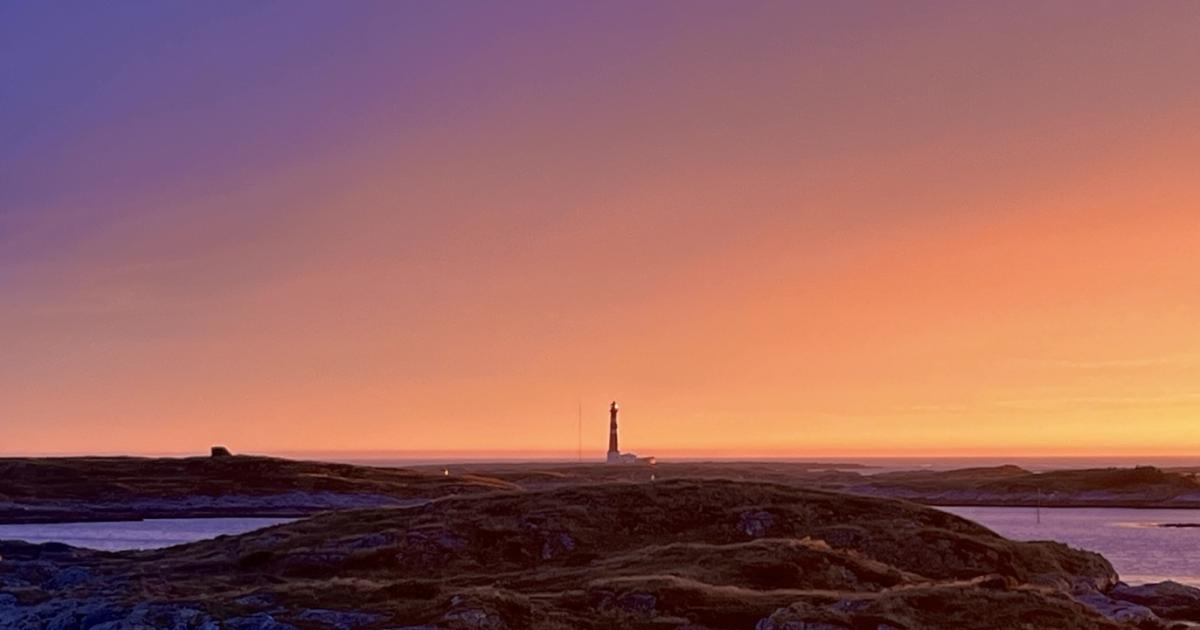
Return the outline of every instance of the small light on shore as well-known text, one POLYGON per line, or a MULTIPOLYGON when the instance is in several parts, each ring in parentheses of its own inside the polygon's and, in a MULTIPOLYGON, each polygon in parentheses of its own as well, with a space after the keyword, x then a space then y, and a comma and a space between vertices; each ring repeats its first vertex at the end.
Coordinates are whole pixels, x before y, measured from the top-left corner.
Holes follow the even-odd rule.
POLYGON ((443 475, 445 476, 449 476, 450 473, 449 472, 448 468, 444 469, 443 470, 443 475))

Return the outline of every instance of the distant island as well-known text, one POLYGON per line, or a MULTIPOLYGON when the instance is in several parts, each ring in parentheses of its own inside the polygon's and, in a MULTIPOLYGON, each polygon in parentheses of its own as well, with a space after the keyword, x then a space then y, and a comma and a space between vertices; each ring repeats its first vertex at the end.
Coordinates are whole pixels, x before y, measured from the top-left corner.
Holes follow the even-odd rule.
POLYGON ((1193 474, 1150 467, 1059 470, 1035 473, 1013 465, 945 471, 923 471, 884 473, 870 476, 862 482, 850 484, 844 488, 855 493, 901 498, 931 505, 1081 507, 1200 508, 1200 484, 1193 474))
POLYGON ((650 468, 570 463, 478 463, 402 468, 367 466, 252 456, 173 458, 111 457, 0 458, 0 523, 21 523, 230 516, 306 516, 332 509, 401 506, 454 494, 499 490, 540 489, 591 482, 626 481, 711 478, 782 483, 863 495, 903 499, 930 505, 1084 507, 1200 508, 1200 485, 1193 475, 1147 467, 1057 471, 1034 473, 1015 466, 864 474, 845 465, 797 462, 660 462, 650 468))

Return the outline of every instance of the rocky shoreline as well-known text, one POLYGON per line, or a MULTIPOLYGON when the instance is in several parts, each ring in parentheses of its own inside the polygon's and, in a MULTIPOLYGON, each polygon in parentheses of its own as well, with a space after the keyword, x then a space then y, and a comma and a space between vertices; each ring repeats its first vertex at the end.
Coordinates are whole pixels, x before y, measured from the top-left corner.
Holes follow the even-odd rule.
POLYGON ((860 494, 904 499, 929 505, 952 506, 1160 508, 1185 509, 1200 509, 1200 485, 1193 475, 1148 467, 1053 471, 1036 473, 1012 465, 945 471, 913 471, 871 475, 843 486, 844 490, 860 494))
POLYGON ((1032 480, 1041 497, 1104 499, 1095 492, 1145 492, 1155 498, 1187 496, 1190 480, 1155 470, 1085 471, 1046 477, 1011 468, 868 475, 773 464, 660 464, 656 466, 497 466, 493 469, 400 470, 247 457, 175 459, 0 460, 0 522, 26 522, 265 515, 308 518, 244 534, 150 551, 98 552, 61 545, 0 542, 0 629, 109 630, 264 630, 355 629, 452 630, 670 628, 680 630, 859 630, 1014 628, 1175 630, 1200 627, 1200 589, 1169 583, 1124 585, 1105 558, 1056 543, 1010 541, 968 520, 902 500, 1000 496, 1010 506, 1032 480))
POLYGON ((1200 509, 1200 492, 1160 497, 1146 497, 1137 492, 1090 491, 1078 492, 1047 492, 948 490, 944 491, 918 490, 868 484, 849 486, 846 491, 861 495, 902 499, 932 506, 957 507, 1100 508, 1153 509, 1200 509))
POLYGON ((0 543, 0 628, 230 630, 385 629, 653 628, 791 630, 797 628, 831 630, 929 628, 1184 629, 1200 618, 1200 590, 1169 584, 1126 587, 1103 557, 1055 543, 1009 541, 966 519, 909 503, 757 482, 679 479, 659 482, 587 484, 538 490, 461 494, 403 507, 335 511, 254 532, 153 551, 104 553, 51 544, 0 543))
POLYGON ((124 501, 83 501, 73 500, 49 502, 0 502, 0 524, 25 524, 108 521, 132 521, 163 518, 259 517, 298 518, 332 510, 377 507, 402 507, 420 504, 429 500, 421 498, 399 498, 387 495, 292 491, 277 494, 173 497, 135 499, 124 501))

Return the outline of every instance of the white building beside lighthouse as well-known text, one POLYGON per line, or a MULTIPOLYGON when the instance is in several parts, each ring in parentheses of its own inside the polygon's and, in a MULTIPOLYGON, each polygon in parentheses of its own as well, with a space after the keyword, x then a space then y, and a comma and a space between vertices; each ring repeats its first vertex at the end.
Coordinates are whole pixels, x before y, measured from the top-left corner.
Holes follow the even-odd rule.
POLYGON ((610 464, 635 464, 639 463, 654 464, 655 460, 653 457, 639 458, 633 453, 623 453, 619 450, 618 427, 618 419, 619 407, 616 401, 613 401, 610 406, 609 444, 607 453, 606 462, 610 464))

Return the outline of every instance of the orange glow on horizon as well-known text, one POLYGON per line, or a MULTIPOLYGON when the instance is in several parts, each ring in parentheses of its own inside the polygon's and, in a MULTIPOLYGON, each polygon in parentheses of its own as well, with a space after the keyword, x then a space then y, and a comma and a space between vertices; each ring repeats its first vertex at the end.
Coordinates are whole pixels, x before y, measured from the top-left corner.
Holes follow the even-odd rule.
POLYGON ((449 20, 446 42, 343 44, 312 77, 279 70, 272 88, 291 95, 251 101, 259 79, 237 81, 233 69, 274 59, 277 51, 247 50, 231 59, 212 95, 159 91, 142 106, 116 94, 143 75, 130 71, 84 95, 119 112, 68 128, 69 145, 35 134, 5 183, 53 172, 45 193, 22 192, 20 211, 0 215, 0 419, 5 425, 0 453, 197 452, 226 443, 236 452, 385 451, 446 454, 575 455, 577 403, 584 404, 584 453, 598 458, 606 446, 608 401, 622 404, 621 444, 636 453, 666 457, 762 457, 1190 455, 1200 453, 1200 198, 1194 163, 1200 151, 1200 84, 1191 80, 1200 28, 1191 5, 1069 8, 954 7, 816 14, 801 6, 765 5, 741 13, 709 5, 683 15, 576 16, 545 8, 546 32, 449 20), (246 123, 254 135, 240 145, 228 127, 246 123), (392 69, 424 53, 429 59, 406 74, 392 69), (232 147, 205 154, 209 134, 232 147))

